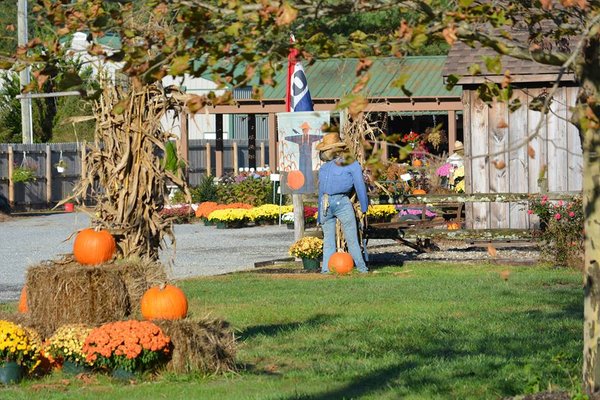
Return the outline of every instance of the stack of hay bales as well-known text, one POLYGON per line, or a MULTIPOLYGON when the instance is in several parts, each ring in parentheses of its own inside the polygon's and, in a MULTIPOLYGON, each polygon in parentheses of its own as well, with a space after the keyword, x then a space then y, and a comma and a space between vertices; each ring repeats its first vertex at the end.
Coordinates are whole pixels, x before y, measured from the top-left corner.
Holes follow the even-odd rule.
POLYGON ((63 324, 82 323, 92 326, 96 326, 107 322, 124 319, 136 312, 139 306, 139 300, 145 290, 166 280, 164 268, 161 264, 143 261, 112 262, 94 266, 84 266, 68 258, 45 262, 28 268, 26 282, 31 324, 35 326, 43 336, 48 336, 63 324))

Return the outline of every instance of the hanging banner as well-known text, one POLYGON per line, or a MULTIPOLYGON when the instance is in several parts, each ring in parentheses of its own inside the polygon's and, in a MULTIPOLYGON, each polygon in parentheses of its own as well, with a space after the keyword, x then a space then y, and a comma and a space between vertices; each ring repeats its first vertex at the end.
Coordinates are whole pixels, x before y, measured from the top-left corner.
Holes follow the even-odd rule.
POLYGON ((321 140, 323 134, 321 129, 323 125, 330 124, 330 113, 326 111, 321 112, 309 111, 307 112, 297 112, 277 113, 279 150, 279 162, 278 169, 281 174, 281 187, 283 193, 288 194, 316 193, 318 188, 316 184, 317 172, 321 163, 319 159, 318 152, 315 148, 317 142, 321 140))

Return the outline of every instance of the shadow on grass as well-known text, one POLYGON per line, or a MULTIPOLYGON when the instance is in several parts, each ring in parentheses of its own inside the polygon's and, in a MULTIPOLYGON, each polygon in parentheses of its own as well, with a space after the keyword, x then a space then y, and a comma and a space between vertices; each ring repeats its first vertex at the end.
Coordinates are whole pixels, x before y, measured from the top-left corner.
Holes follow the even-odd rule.
POLYGON ((327 314, 317 314, 305 321, 303 321, 279 324, 259 325, 248 327, 239 332, 239 339, 243 341, 259 335, 271 336, 275 336, 283 333, 287 333, 300 328, 309 327, 315 327, 329 322, 335 318, 335 315, 327 314))
MULTIPOLYGON (((410 362, 405 362, 380 369, 366 376, 354 379, 346 385, 328 392, 319 394, 295 395, 290 397, 280 398, 288 400, 320 400, 343 399, 358 398, 386 387, 399 379, 404 372, 416 368, 417 364, 410 362)), ((431 384, 435 382, 424 383, 422 384, 431 384)))

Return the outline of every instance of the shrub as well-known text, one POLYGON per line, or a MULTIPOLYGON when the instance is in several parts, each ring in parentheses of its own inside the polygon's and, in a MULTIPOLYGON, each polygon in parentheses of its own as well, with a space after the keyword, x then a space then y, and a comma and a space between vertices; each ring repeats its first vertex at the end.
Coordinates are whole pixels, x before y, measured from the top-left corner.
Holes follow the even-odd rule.
POLYGON ((247 177, 237 183, 235 179, 227 178, 223 179, 221 183, 217 187, 218 202, 226 204, 236 202, 241 202, 257 206, 272 203, 273 190, 272 183, 268 178, 258 177, 259 178, 247 177))
POLYGON ((581 196, 575 196, 569 201, 550 201, 547 196, 535 196, 530 198, 528 214, 536 214, 540 220, 540 226, 539 237, 543 244, 542 249, 542 255, 546 260, 555 262, 559 265, 578 267, 582 267, 582 261, 584 241, 584 220, 582 200, 581 196))

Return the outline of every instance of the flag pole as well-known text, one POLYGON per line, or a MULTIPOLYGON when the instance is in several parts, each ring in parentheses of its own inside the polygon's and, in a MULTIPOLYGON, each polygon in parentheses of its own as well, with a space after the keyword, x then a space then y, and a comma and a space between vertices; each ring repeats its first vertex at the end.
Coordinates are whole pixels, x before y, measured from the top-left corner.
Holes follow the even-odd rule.
MULTIPOLYGON (((305 229, 304 220, 304 207, 302 194, 294 193, 292 195, 292 200, 294 216, 294 236, 295 240, 298 240, 304 236, 305 229)), ((286 93, 286 108, 287 112, 293 112, 291 101, 292 99, 292 90, 293 82, 292 82, 295 65, 297 61, 298 50, 292 46, 290 49, 288 56, 288 69, 286 93)), ((290 44, 295 44, 295 38, 293 34, 290 34, 290 44)))

